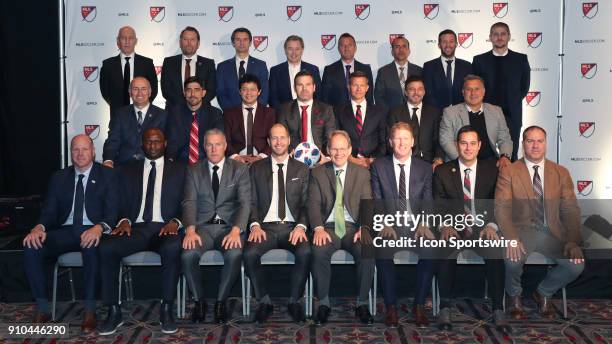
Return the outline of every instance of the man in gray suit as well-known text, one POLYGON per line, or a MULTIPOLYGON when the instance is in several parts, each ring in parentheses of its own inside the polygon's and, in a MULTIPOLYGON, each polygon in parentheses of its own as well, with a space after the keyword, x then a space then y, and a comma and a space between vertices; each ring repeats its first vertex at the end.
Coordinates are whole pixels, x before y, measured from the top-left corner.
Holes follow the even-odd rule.
POLYGON ((462 90, 464 102, 444 109, 440 125, 439 140, 448 160, 457 159, 458 153, 455 142, 455 138, 460 128, 466 125, 471 125, 478 133, 479 137, 483 138, 481 148, 478 155, 478 160, 497 159, 497 165, 498 169, 511 164, 510 158, 512 153, 513 145, 503 112, 500 107, 483 102, 485 93, 484 82, 481 77, 470 74, 465 77, 462 90))
POLYGON ((391 45, 391 51, 394 61, 382 67, 378 71, 375 86, 374 96, 376 105, 381 105, 385 106, 389 109, 402 105, 405 101, 404 92, 404 85, 407 78, 412 75, 421 76, 423 69, 419 66, 411 63, 407 60, 410 54, 409 42, 405 37, 401 36, 394 39, 391 45))
POLYGON ((208 250, 220 250, 223 254, 224 262, 215 307, 215 322, 222 323, 227 321, 226 300, 231 289, 239 275, 243 241, 241 235, 246 229, 250 209, 251 195, 250 179, 247 165, 231 159, 225 159, 227 144, 224 133, 217 129, 211 129, 204 135, 204 144, 207 158, 189 166, 186 175, 183 205, 183 223, 186 228, 186 233, 183 242, 182 265, 186 279, 195 301, 192 317, 192 322, 200 322, 204 320, 206 309, 203 295, 202 276, 199 265, 200 258, 208 250))
POLYGON ((312 251, 312 270, 320 303, 316 316, 316 324, 325 324, 331 311, 329 297, 331 270, 331 258, 334 252, 340 249, 348 250, 354 258, 357 271, 357 281, 359 293, 357 301, 356 315, 363 323, 372 324, 373 318, 368 309, 368 294, 374 274, 374 260, 370 234, 366 230, 361 228, 362 219, 359 213, 361 200, 372 199, 369 170, 348 161, 352 149, 349 135, 344 131, 338 130, 331 133, 327 150, 331 158, 331 162, 314 168, 311 173, 309 185, 308 211, 311 227, 314 231, 312 251))

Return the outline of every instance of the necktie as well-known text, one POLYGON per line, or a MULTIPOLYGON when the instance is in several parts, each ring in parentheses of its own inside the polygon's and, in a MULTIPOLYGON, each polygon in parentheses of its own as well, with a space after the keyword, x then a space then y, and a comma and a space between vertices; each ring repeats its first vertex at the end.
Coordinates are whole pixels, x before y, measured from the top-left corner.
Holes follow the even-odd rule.
POLYGON ((183 82, 188 79, 191 75, 191 70, 190 61, 193 59, 185 59, 186 63, 185 64, 185 71, 184 78, 183 82))
POLYGON ((308 140, 308 115, 307 108, 308 110, 308 105, 303 105, 305 106, 301 106, 301 121, 302 119, 301 134, 302 142, 307 142, 308 140))
POLYGON ((73 227, 81 227, 83 224, 83 217, 84 201, 85 195, 83 183, 84 174, 78 174, 78 180, 75 186, 74 204, 73 221, 73 227))
POLYGON ((129 95, 130 77, 131 71, 130 66, 130 62, 129 64, 130 57, 125 57, 125 64, 123 72, 123 88, 124 92, 123 105, 129 105, 130 103, 130 93, 129 95))
POLYGON ((468 114, 472 116, 477 116, 481 114, 481 111, 471 112, 473 111, 468 111, 468 114))
POLYGON ((345 73, 345 81, 348 88, 349 83, 349 79, 351 72, 351 65, 346 65, 345 68, 346 72, 345 73))
POLYGON ((213 191, 215 200, 216 201, 218 195, 219 189, 219 179, 218 172, 219 166, 215 165, 213 166, 212 187, 213 191))
POLYGON ((446 77, 447 83, 450 88, 452 88, 452 64, 453 60, 446 60, 447 65, 446 72, 446 77))
MULTIPOLYGON (((470 175, 471 169, 467 167, 464 171, 463 189, 464 211, 465 214, 472 214, 472 207, 471 186, 471 182, 470 175)), ((465 232, 465 236, 468 237, 472 235, 472 229, 466 225, 465 232)))
POLYGON ((244 67, 245 61, 240 61, 239 68, 239 80, 244 76, 246 72, 244 67))
POLYGON ((419 120, 417 115, 418 107, 413 107, 412 110, 411 120, 416 127, 420 126, 419 125, 419 120))
POLYGON ((356 117, 355 115, 356 121, 356 127, 357 133, 360 137, 361 136, 363 128, 363 115, 361 109, 361 105, 356 105, 356 117))
POLYGON ((197 119, 197 112, 192 113, 193 118, 190 130, 189 153, 189 164, 192 165, 196 163, 199 159, 199 125, 197 119))
POLYGON ((336 171, 336 194, 334 206, 334 228, 336 235, 341 239, 346 233, 344 212, 343 197, 343 188, 341 179, 340 175, 343 171, 341 168, 336 171))
POLYGON ((406 176, 404 168, 405 164, 397 164, 400 168, 399 185, 398 189, 399 188, 398 192, 399 200, 400 210, 404 211, 407 210, 407 204, 406 183, 406 176))
POLYGON ((253 155, 253 144, 252 140, 253 122, 253 107, 248 107, 250 108, 246 108, 248 112, 247 119, 246 137, 247 145, 247 155, 253 155))
POLYGON ((150 161, 151 169, 149 173, 145 201, 145 206, 143 212, 143 221, 148 223, 152 221, 153 213, 153 202, 155 187, 156 170, 156 166, 155 161, 150 161))
POLYGON ((277 164, 278 168, 278 174, 277 178, 278 184, 278 216, 280 221, 284 221, 286 215, 285 202, 285 194, 284 175, 283 168, 284 164, 282 163, 277 164))
POLYGON ((402 89, 402 91, 405 87, 406 75, 404 72, 405 67, 399 67, 400 71, 399 77, 402 89))
POLYGON ((138 119, 137 117, 138 127, 138 132, 140 133, 142 129, 142 125, 143 121, 142 111, 138 110, 140 111, 137 111, 138 119))
POLYGON ((544 205, 543 190, 541 178, 539 174, 539 165, 532 166, 534 170, 533 183, 533 188, 537 203, 535 207, 536 224, 538 225, 538 228, 543 228, 545 216, 544 211, 544 205))

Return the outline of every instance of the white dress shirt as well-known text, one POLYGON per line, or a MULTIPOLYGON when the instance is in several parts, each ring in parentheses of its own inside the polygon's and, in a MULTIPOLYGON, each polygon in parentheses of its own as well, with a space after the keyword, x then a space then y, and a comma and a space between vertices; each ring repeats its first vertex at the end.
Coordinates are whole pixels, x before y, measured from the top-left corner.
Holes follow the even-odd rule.
MULTIPOLYGON (((86 190, 90 173, 93 166, 93 162, 85 171, 81 172, 74 168, 75 172, 75 176, 74 183, 75 187, 73 193, 72 208, 70 213, 67 219, 63 225, 73 225, 74 209, 74 203, 76 194, 76 184, 78 181, 80 173, 84 175, 82 180, 83 188, 84 195, 86 195, 86 190)), ((86 211, 85 202, 83 205, 83 219, 82 224, 92 226, 93 224, 87 215, 86 211)), ((92 180, 92 183, 96 182, 92 180)), ((85 197, 83 200, 85 201, 85 197)))
MULTIPOLYGON (((469 114, 469 112, 474 112, 466 102, 465 105, 465 106, 469 114)), ((475 112, 478 113, 482 114, 484 112, 483 107, 482 103, 478 111, 475 112)))
POLYGON ((451 60, 451 82, 454 82, 454 75, 456 70, 455 67, 455 63, 456 59, 454 56, 451 58, 447 58, 441 55, 440 60, 441 58, 444 74, 446 76, 448 65, 446 61, 449 60, 451 60))
POLYGON ((195 54, 190 57, 188 57, 183 54, 182 56, 181 69, 181 76, 182 82, 181 84, 182 86, 185 80, 186 59, 192 59, 189 63, 190 69, 190 76, 195 76, 196 74, 196 65, 198 56, 199 55, 195 54))
MULTIPOLYGON (((289 157, 288 155, 283 161, 277 161, 273 158, 271 158, 272 177, 272 194, 271 203, 268 211, 263 221, 264 222, 273 222, 282 221, 295 222, 295 219, 291 212, 288 204, 286 198, 287 172, 289 157), (285 208, 286 212, 284 220, 278 216, 278 190, 279 186, 278 181, 278 174, 279 168, 277 164, 283 163, 283 173, 285 189, 285 208)), ((305 226, 301 226, 305 229, 305 226)))
POLYGON ((244 61, 244 66, 245 72, 246 74, 247 70, 249 56, 248 56, 243 59, 241 59, 237 56, 235 56, 235 63, 238 80, 240 77, 239 71, 240 65, 240 61, 244 61))
MULTIPOLYGON (((338 167, 337 168, 334 164, 334 186, 335 184, 336 179, 336 174, 339 169, 343 170, 343 172, 339 175, 343 188, 343 192, 344 190, 346 194, 346 190, 344 189, 346 173, 347 173, 348 161, 344 166, 338 167)), ((344 217, 346 222, 350 222, 355 223, 355 221, 350 214, 347 209, 345 205, 343 205, 344 213, 344 217)), ((335 211, 333 207, 332 210, 328 218, 327 219, 326 223, 330 223, 335 222, 335 211)))
POLYGON ((509 49, 506 49, 504 53, 500 54, 495 51, 496 50, 492 50, 492 54, 495 56, 506 56, 508 53, 509 49))
POLYGON ((295 65, 289 62, 288 63, 288 69, 291 93, 292 93, 292 99, 296 99, 298 97, 297 96, 294 85, 294 80, 297 73, 301 71, 301 62, 295 65))
POLYGON ((152 218, 151 222, 164 222, 161 213, 161 199, 164 163, 163 156, 155 160, 151 160, 145 157, 144 163, 142 191, 142 195, 140 208, 136 223, 144 222, 143 217, 144 209, 145 207, 149 176, 152 169, 151 161, 155 161, 155 166, 156 170, 155 179, 153 201, 152 218))
MULTIPOLYGON (((307 134, 308 136, 306 141, 310 143, 311 145, 315 145, 313 138, 312 131, 312 117, 311 113, 312 113, 313 100, 312 99, 307 102, 302 102, 299 100, 297 100, 298 110, 299 115, 300 113, 300 124, 302 120, 301 116, 302 112, 302 106, 304 106, 308 105, 307 112, 308 118, 307 123, 308 121, 308 132, 307 134)), ((323 147, 318 147, 319 149, 323 149, 323 147)), ((299 134, 301 137, 301 132, 299 134)))
POLYGON ((351 98, 351 103, 353 111, 353 113, 356 119, 357 108, 357 105, 360 105, 361 107, 362 119, 362 123, 365 124, 366 113, 367 105, 367 99, 366 101, 365 97, 361 103, 357 103, 352 99, 351 98))
POLYGON ((134 107, 134 111, 135 117, 138 123, 138 111, 141 111, 142 115, 142 118, 143 124, 148 110, 149 109, 150 103, 148 103, 148 104, 141 108, 138 108, 135 104, 134 107))
MULTIPOLYGON (((218 166, 217 175, 218 175, 219 183, 219 191, 221 188, 221 182, 223 169, 225 157, 219 163, 215 164, 214 164, 210 161, 208 161, 208 165, 211 181, 212 182, 213 175, 214 169, 213 171, 213 166, 218 166)), ((216 220, 221 219, 219 215, 215 213, 215 218, 216 220)))
MULTIPOLYGON (((399 160, 394 156, 393 157, 394 170, 395 174, 396 184, 398 188, 398 196, 400 192, 399 186, 400 188, 400 172, 401 172, 399 164, 404 164, 404 168, 406 179, 406 191, 405 189, 406 195, 406 199, 409 199, 409 185, 410 175, 411 157, 409 157, 406 161, 402 162, 399 160)), ((408 206, 410 208, 409 203, 408 206)))
POLYGON ((423 104, 422 102, 418 104, 412 104, 408 102, 407 103, 408 113, 410 114, 410 118, 412 118, 413 108, 418 108, 416 112, 419 124, 420 127, 421 122, 421 118, 422 118, 421 114, 422 112, 423 104))
POLYGON ((403 68, 403 71, 405 78, 404 80, 408 78, 409 74, 408 73, 408 68, 409 64, 408 61, 403 65, 398 64, 397 60, 396 62, 395 60, 395 65, 397 74, 400 81, 400 84, 402 84, 402 89, 404 89, 404 84, 403 84, 400 76, 403 68))
POLYGON ((470 180, 470 193, 471 205, 470 207, 473 214, 474 211, 474 192, 476 180, 477 161, 474 162, 472 166, 467 166, 462 163, 460 159, 458 159, 459 165, 462 190, 464 190, 465 170, 469 168, 470 170, 469 176, 470 180))
POLYGON ((525 158, 524 160, 528 170, 532 184, 533 187, 533 178, 535 173, 534 166, 539 166, 538 171, 538 173, 540 177, 542 185, 542 190, 544 193, 544 177, 545 179, 544 173, 545 159, 543 159, 538 163, 531 162, 531 161, 525 158))
MULTIPOLYGON (((247 130, 248 126, 247 124, 248 116, 248 112, 247 108, 252 107, 253 119, 253 126, 255 122, 255 116, 257 108, 257 102, 251 106, 246 104, 242 103, 242 108, 243 120, 244 130, 245 144, 248 136, 247 130)), ((253 148, 253 156, 259 156, 263 158, 267 157, 267 155, 263 153, 258 153, 254 145, 253 148)), ((242 155, 247 155, 247 144, 246 143, 244 148, 237 154, 242 155)), ((230 157, 232 158, 236 156, 236 153, 230 157)))
POLYGON ((351 73, 355 72, 355 60, 353 59, 350 63, 346 63, 346 62, 342 60, 343 70, 343 72, 347 80, 350 75, 346 75, 346 66, 349 65, 351 66, 350 70, 350 74, 351 73))

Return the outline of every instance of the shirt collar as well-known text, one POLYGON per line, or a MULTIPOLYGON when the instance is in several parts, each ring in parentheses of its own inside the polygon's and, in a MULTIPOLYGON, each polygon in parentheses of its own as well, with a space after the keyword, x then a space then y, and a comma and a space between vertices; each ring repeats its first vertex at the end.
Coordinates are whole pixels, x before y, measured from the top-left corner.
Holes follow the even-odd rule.
POLYGON ((406 166, 410 166, 411 162, 411 157, 410 157, 404 162, 399 161, 395 156, 396 155, 392 155, 393 162, 394 166, 397 166, 397 164, 405 164, 406 166))
POLYGON ((508 54, 509 50, 510 49, 506 49, 505 53, 501 54, 497 53, 495 50, 491 50, 492 54, 495 56, 506 56, 508 54))
POLYGON ((444 65, 446 65, 446 61, 449 60, 453 60, 451 61, 455 62, 455 56, 454 56, 451 58, 447 58, 441 55, 440 58, 444 65))
MULTIPOLYGON (((472 112, 473 112, 470 107, 467 103, 464 103, 467 111, 469 112, 467 113, 472 112)), ((482 113, 483 111, 483 105, 482 103, 478 112, 482 113)))
POLYGON ((463 164, 460 159, 458 159, 459 167, 461 172, 464 172, 466 168, 469 168, 472 172, 476 171, 478 161, 476 160, 473 165, 469 167, 463 164))
POLYGON ((236 54, 235 59, 236 62, 239 66, 240 61, 245 61, 245 68, 248 63, 249 55, 248 55, 243 59, 239 58, 236 54))
POLYGON ((92 161, 92 163, 85 171, 81 172, 78 171, 76 167, 75 165, 74 167, 75 175, 77 178, 79 174, 83 174, 85 177, 83 178, 88 178, 88 177, 90 173, 94 163, 92 161))
POLYGON ((271 157, 271 164, 274 166, 272 167, 276 167, 276 165, 280 163, 284 164, 284 167, 288 166, 289 156, 288 154, 283 161, 277 161, 273 156, 269 156, 271 157))
POLYGON ((187 59, 191 59, 192 61, 197 60, 197 54, 195 54, 190 57, 186 56, 187 55, 182 54, 182 57, 183 61, 187 59))
POLYGON ((352 98, 351 101, 351 103, 354 108, 358 105, 359 105, 363 108, 365 108, 367 105, 367 100, 364 98, 361 103, 359 103, 355 102, 352 98))
POLYGON ((423 103, 422 102, 418 104, 411 104, 411 103, 407 101, 407 106, 408 106, 410 110, 415 107, 416 107, 420 110, 419 111, 422 109, 422 105, 423 103))
POLYGON ((301 60, 300 62, 296 64, 292 64, 291 62, 287 61, 288 65, 288 67, 294 69, 298 69, 298 71, 301 67, 301 60))
POLYGON ((134 57, 135 53, 133 52, 132 54, 128 55, 126 55, 122 52, 120 52, 121 59, 124 60, 126 56, 127 57, 130 57, 130 61, 133 61, 134 59, 134 57))
POLYGON ((145 157, 145 166, 150 165, 151 161, 155 161, 156 167, 156 168, 159 167, 163 166, 164 162, 164 157, 163 155, 158 158, 154 160, 148 159, 150 158, 145 157))
POLYGON ((335 167, 337 166, 333 165, 334 171, 335 173, 338 170, 342 169, 344 173, 346 173, 348 165, 348 160, 343 166, 335 167))
POLYGON ((254 102, 256 103, 251 106, 245 105, 247 104, 242 103, 242 107, 243 111, 247 111, 248 106, 253 108, 253 113, 255 113, 257 109, 257 104, 258 106, 257 102, 254 102))
POLYGON ((536 163, 532 162, 526 158, 524 160, 526 164, 529 171, 533 170, 533 166, 539 166, 539 173, 543 173, 544 166, 545 162, 546 159, 541 159, 543 160, 538 163, 536 163))
POLYGON ((311 109, 313 104, 313 99, 310 100, 306 102, 303 102, 298 99, 297 102, 298 106, 303 106, 308 105, 309 107, 309 109, 311 109))
POLYGON ((216 164, 214 164, 209 160, 207 160, 208 162, 209 169, 212 169, 215 165, 219 167, 221 170, 224 164, 225 159, 224 157, 221 161, 216 164))
POLYGON ((400 65, 397 61, 394 60, 394 65, 395 63, 396 69, 400 70, 399 69, 400 67, 404 67, 404 71, 407 72, 407 69, 409 64, 408 59, 404 65, 400 65))
POLYGON ((138 111, 141 111, 143 114, 144 115, 146 114, 150 106, 150 103, 149 103, 143 107, 139 109, 135 104, 134 107, 134 112, 137 114, 138 111))

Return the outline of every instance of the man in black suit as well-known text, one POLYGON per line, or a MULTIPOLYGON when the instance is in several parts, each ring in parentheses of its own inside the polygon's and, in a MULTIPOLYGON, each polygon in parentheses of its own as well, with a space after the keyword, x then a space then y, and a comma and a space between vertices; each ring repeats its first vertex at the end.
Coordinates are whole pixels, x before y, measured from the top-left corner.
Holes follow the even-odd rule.
POLYGON ((203 137, 206 131, 214 128, 223 130, 223 119, 221 110, 203 102, 206 92, 205 86, 200 78, 193 76, 184 81, 184 92, 186 101, 179 104, 170 111, 167 126, 168 145, 166 153, 167 158, 184 162, 193 165, 198 161, 206 159, 206 154, 203 148, 203 137))
POLYGON ((470 62, 455 57, 455 53, 457 45, 457 36, 455 32, 449 29, 440 32, 438 36, 438 46, 441 52, 441 56, 426 62, 423 67, 423 77, 425 85, 426 93, 424 100, 426 104, 442 109, 450 105, 455 105, 463 102, 462 88, 464 77, 472 73, 472 66, 470 62))
POLYGON ((290 141, 288 129, 284 125, 276 123, 270 130, 268 141, 272 149, 271 156, 253 163, 250 169, 252 195, 250 221, 250 233, 244 250, 243 257, 246 272, 251 280, 259 304, 255 317, 257 323, 264 323, 274 310, 268 293, 260 259, 269 250, 279 248, 291 251, 295 256, 295 264, 291 273, 289 294, 288 311, 294 322, 304 321, 304 314, 299 302, 309 270, 310 262, 310 245, 306 233, 308 224, 306 207, 309 173, 308 167, 289 156, 288 149, 290 141))
POLYGON ((136 54, 134 50, 137 43, 137 39, 135 31, 132 27, 124 26, 119 31, 117 38, 117 45, 120 50, 120 54, 116 56, 105 59, 102 64, 99 80, 101 93, 103 97, 110 107, 111 118, 117 109, 130 104, 130 98, 129 89, 131 80, 135 77, 140 76, 145 77, 149 82, 151 87, 150 102, 153 102, 158 92, 158 82, 153 60, 147 57, 136 54))
MULTIPOLYGON (((337 61, 325 67, 323 75, 322 84, 321 100, 324 102, 333 106, 341 105, 349 100, 348 83, 350 74, 356 71, 363 71, 367 76, 369 85, 374 85, 371 68, 369 64, 364 64, 354 59, 357 48, 355 39, 350 33, 343 33, 338 40, 338 48, 341 58, 337 61)), ((373 88, 366 93, 367 102, 374 103, 373 88)))
POLYGON ((56 260, 58 256, 68 252, 80 251, 82 255, 85 280, 85 308, 81 328, 86 334, 96 329, 96 281, 99 263, 98 254, 98 246, 103 232, 109 234, 117 219, 119 198, 119 189, 114 171, 94 161, 95 151, 92 139, 83 133, 72 138, 70 148, 73 165, 56 172, 52 177, 38 223, 23 240, 25 272, 36 301, 36 308, 34 322, 43 323, 50 321, 47 293, 45 262, 56 260))
POLYGON ((473 60, 473 69, 475 74, 481 76, 485 82, 486 93, 484 101, 501 107, 507 122, 513 144, 512 161, 516 161, 519 144, 519 140, 522 124, 522 101, 529 90, 530 82, 530 66, 526 55, 510 50, 507 45, 511 38, 509 27, 506 23, 498 22, 491 26, 489 38, 492 43, 493 49, 488 52, 475 56, 473 60))
POLYGON ((103 302, 109 307, 107 319, 99 329, 99 335, 111 335, 123 324, 121 310, 118 299, 119 295, 117 280, 122 258, 141 251, 154 251, 160 254, 162 265, 162 290, 163 300, 160 310, 161 331, 167 334, 177 332, 177 327, 171 314, 180 270, 180 255, 182 236, 177 234, 181 224, 180 220, 182 193, 184 185, 185 166, 181 163, 164 160, 166 141, 163 132, 157 128, 149 128, 141 135, 142 146, 145 156, 144 161, 134 161, 119 168, 123 199, 120 213, 121 219, 116 227, 100 246, 101 269, 103 302))
POLYGON ((391 45, 391 51, 394 61, 382 67, 378 70, 374 93, 376 104, 384 106, 390 109, 403 104, 405 100, 404 93, 406 79, 411 76, 421 76, 423 69, 419 66, 409 62, 408 58, 410 54, 410 48, 409 41, 403 35, 394 39, 391 45))
MULTIPOLYGON (((278 110, 283 103, 296 99, 297 95, 293 86, 295 77, 300 70, 307 70, 312 73, 315 83, 315 88, 320 91, 321 89, 321 80, 318 66, 306 62, 302 60, 302 56, 304 49, 304 41, 300 36, 290 35, 285 41, 284 48, 287 61, 274 66, 270 69, 269 88, 270 89, 269 102, 270 106, 278 110)), ((315 92, 315 98, 318 98, 318 94, 315 92)))
POLYGON ((387 111, 383 106, 375 105, 364 99, 369 88, 367 74, 357 71, 350 75, 349 81, 350 101, 336 108, 334 112, 336 116, 336 128, 346 131, 350 136, 352 144, 352 151, 349 160, 352 162, 362 166, 368 168, 375 158, 379 158, 385 155, 386 151, 386 123, 387 111))
MULTIPOLYGON (((434 171, 433 186, 437 212, 443 215, 450 214, 456 218, 470 213, 476 218, 480 217, 481 224, 469 227, 464 221, 458 221, 451 226, 442 227, 440 231, 440 239, 448 240, 453 237, 463 240, 499 240, 498 227, 494 218, 494 199, 498 170, 494 160, 479 160, 477 156, 482 144, 477 131, 470 126, 464 126, 458 131, 456 142, 459 157, 440 166, 434 171)), ((503 305, 504 279, 505 268, 503 258, 503 250, 499 248, 483 247, 476 244, 471 249, 485 259, 485 267, 488 286, 492 296, 493 319, 497 330, 506 333, 510 331, 509 325, 504 315, 503 305)), ((441 309, 437 321, 439 329, 445 331, 452 330, 451 308, 452 304, 452 293, 456 272, 456 258, 461 251, 455 248, 440 248, 441 254, 438 266, 438 272, 441 309)))
POLYGON ((131 81, 130 92, 133 104, 120 108, 110 120, 108 136, 104 143, 103 152, 103 160, 105 166, 112 167, 128 163, 134 160, 144 160, 144 153, 139 139, 144 131, 149 128, 158 128, 165 132, 167 117, 167 112, 150 103, 149 99, 151 88, 147 79, 143 77, 136 77, 131 81))
POLYGON ((204 99, 204 103, 209 103, 216 96, 216 73, 214 60, 196 54, 200 44, 200 35, 197 29, 191 26, 188 26, 181 31, 179 43, 182 54, 166 57, 163 62, 161 74, 161 88, 162 94, 166 101, 166 110, 169 110, 184 101, 184 81, 188 78, 194 76, 198 77, 206 88, 206 93, 204 99))
POLYGON ((412 156, 423 160, 432 164, 433 169, 444 161, 444 152, 439 143, 439 128, 441 116, 441 111, 437 108, 423 103, 423 97, 427 94, 422 77, 416 76, 412 76, 406 79, 405 87, 406 103, 403 104, 391 110, 387 119, 388 123, 388 128, 399 122, 409 123, 412 127, 415 144, 412 150, 412 156))

